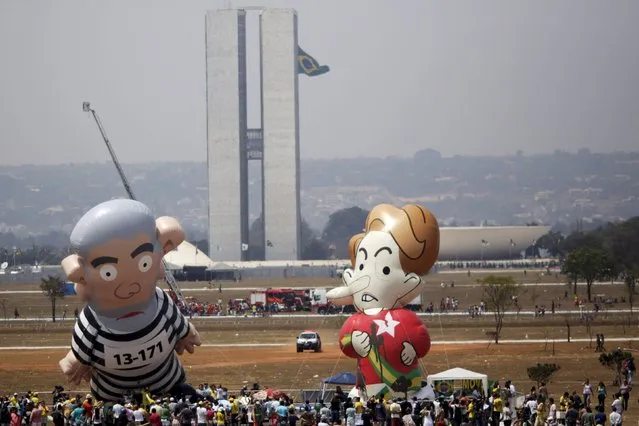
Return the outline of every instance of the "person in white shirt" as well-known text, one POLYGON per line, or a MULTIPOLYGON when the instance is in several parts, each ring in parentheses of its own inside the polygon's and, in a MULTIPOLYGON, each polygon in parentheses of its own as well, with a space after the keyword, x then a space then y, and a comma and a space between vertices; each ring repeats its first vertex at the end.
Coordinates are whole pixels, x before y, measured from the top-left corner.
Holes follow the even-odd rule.
POLYGON ((197 425, 200 426, 206 426, 208 423, 207 408, 201 403, 199 403, 197 409, 196 408, 197 425))
POLYGON ((611 405, 612 408, 616 410, 617 413, 621 416, 623 413, 623 402, 621 397, 620 394, 616 394, 614 399, 611 405))
POLYGON ((615 407, 613 407, 611 412, 609 416, 609 418, 611 426, 621 426, 622 424, 622 414, 618 413, 615 407))
POLYGON ((550 398, 549 401, 549 412, 547 420, 549 426, 555 426, 557 423, 557 407, 554 401, 554 398, 550 398))
POLYGON ((427 404, 422 410, 420 414, 422 415, 422 426, 433 426, 434 424, 433 417, 434 417, 430 408, 427 404))
POLYGON ((133 418, 135 422, 136 425, 141 425, 145 422, 145 418, 144 413, 140 408, 136 408, 133 412, 133 418))
POLYGON ((118 403, 117 403, 112 406, 112 410, 113 418, 117 420, 123 414, 125 410, 124 406, 118 403))
POLYGON ((591 384, 589 383, 589 379, 586 379, 583 386, 583 402, 585 406, 589 406, 591 402, 592 388, 591 384))
POLYGON ((441 408, 441 404, 439 401, 435 400, 434 402, 433 400, 434 412, 435 418, 437 418, 440 414, 442 410, 441 408))
POLYGON ((169 400, 169 402, 168 407, 170 412, 173 413, 175 410, 175 406, 176 408, 177 404, 174 398, 172 396, 169 400))
POLYGON ((396 418, 401 419, 402 409, 399 403, 398 403, 394 400, 390 405, 389 410, 391 414, 391 419, 396 418))

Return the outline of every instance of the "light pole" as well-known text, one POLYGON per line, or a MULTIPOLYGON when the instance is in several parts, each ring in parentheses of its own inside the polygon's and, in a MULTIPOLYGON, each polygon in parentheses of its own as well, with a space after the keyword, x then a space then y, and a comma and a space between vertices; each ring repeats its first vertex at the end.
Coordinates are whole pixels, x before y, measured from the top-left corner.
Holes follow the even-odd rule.
POLYGON ((13 248, 13 265, 14 269, 16 265, 16 256, 17 248, 15 245, 13 248))

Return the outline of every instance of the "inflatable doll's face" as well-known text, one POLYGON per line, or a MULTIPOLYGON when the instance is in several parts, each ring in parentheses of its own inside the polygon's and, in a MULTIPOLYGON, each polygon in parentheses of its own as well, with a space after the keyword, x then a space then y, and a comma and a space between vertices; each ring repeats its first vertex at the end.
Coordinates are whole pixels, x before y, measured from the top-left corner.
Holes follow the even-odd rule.
POLYGON ((87 264, 85 270, 85 280, 90 289, 91 301, 95 306, 105 310, 110 310, 147 302, 155 292, 155 288, 163 253, 155 248, 155 239, 142 234, 128 239, 114 239, 93 249, 87 258, 87 264))
MULTIPOLYGON (((400 308, 413 299, 418 292, 422 281, 419 276, 413 273, 405 273, 401 267, 399 254, 400 250, 391 235, 387 232, 373 231, 366 234, 359 244, 354 268, 345 270, 343 276, 343 280, 347 287, 349 295, 352 299, 352 303, 357 310, 366 314, 373 315, 384 309, 400 308)), ((339 290, 344 291, 344 289, 332 289, 333 296, 338 296, 339 290)))

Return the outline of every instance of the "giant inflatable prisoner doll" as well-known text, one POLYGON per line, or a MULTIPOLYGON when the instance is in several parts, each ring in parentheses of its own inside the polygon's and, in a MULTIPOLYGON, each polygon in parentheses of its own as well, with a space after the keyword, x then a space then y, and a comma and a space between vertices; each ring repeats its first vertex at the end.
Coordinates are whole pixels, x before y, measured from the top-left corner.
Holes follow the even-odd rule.
POLYGON ((346 321, 340 332, 339 342, 341 350, 348 356, 358 360, 358 386, 365 387, 369 395, 384 393, 389 389, 400 392, 417 389, 421 386, 421 375, 418 358, 424 357, 430 348, 430 339, 426 328, 416 313, 402 308, 419 294, 423 278, 436 261, 439 250, 439 228, 436 219, 426 208, 415 205, 407 205, 400 209, 391 205, 381 204, 372 209, 366 221, 364 232, 351 238, 349 248, 353 269, 346 269, 343 274, 344 286, 333 289, 326 296, 338 305, 352 304, 358 312, 346 321))
POLYGON ((78 317, 75 325, 70 352, 58 364, 71 383, 79 384, 82 379, 90 380, 91 391, 98 400, 121 401, 126 392, 147 389, 154 393, 184 394, 185 372, 176 354, 182 354, 185 349, 192 354, 195 346, 201 343, 197 331, 181 313, 168 295, 155 285, 163 269, 161 261, 166 253, 176 248, 184 239, 184 232, 177 220, 170 217, 155 218, 147 207, 140 202, 126 199, 115 199, 98 205, 87 212, 75 226, 70 238, 75 253, 62 260, 62 267, 69 280, 75 283, 76 292, 87 304, 78 317))

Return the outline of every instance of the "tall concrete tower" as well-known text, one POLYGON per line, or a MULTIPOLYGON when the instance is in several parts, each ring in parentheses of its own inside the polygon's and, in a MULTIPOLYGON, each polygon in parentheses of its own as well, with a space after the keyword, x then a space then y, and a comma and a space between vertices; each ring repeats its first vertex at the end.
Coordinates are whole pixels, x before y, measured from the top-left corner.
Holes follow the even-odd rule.
POLYGON ((209 236, 209 255, 212 260, 244 260, 245 246, 248 242, 248 167, 246 150, 247 144, 246 21, 246 12, 242 10, 217 10, 206 13, 206 74, 207 96, 207 150, 208 172, 209 236))
POLYGON ((245 260, 248 244, 248 160, 262 161, 262 213, 264 220, 264 247, 266 260, 298 260, 300 255, 300 230, 299 135, 297 16, 293 9, 261 9, 260 14, 260 34, 261 128, 247 129, 246 10, 219 10, 208 12, 206 18, 207 133, 209 192, 209 257, 217 261, 230 261, 245 260))
POLYGON ((263 205, 265 245, 265 260, 298 260, 301 243, 300 183, 299 122, 298 93, 298 50, 297 15, 293 9, 265 9, 260 16, 261 87, 262 95, 263 164, 263 205))

